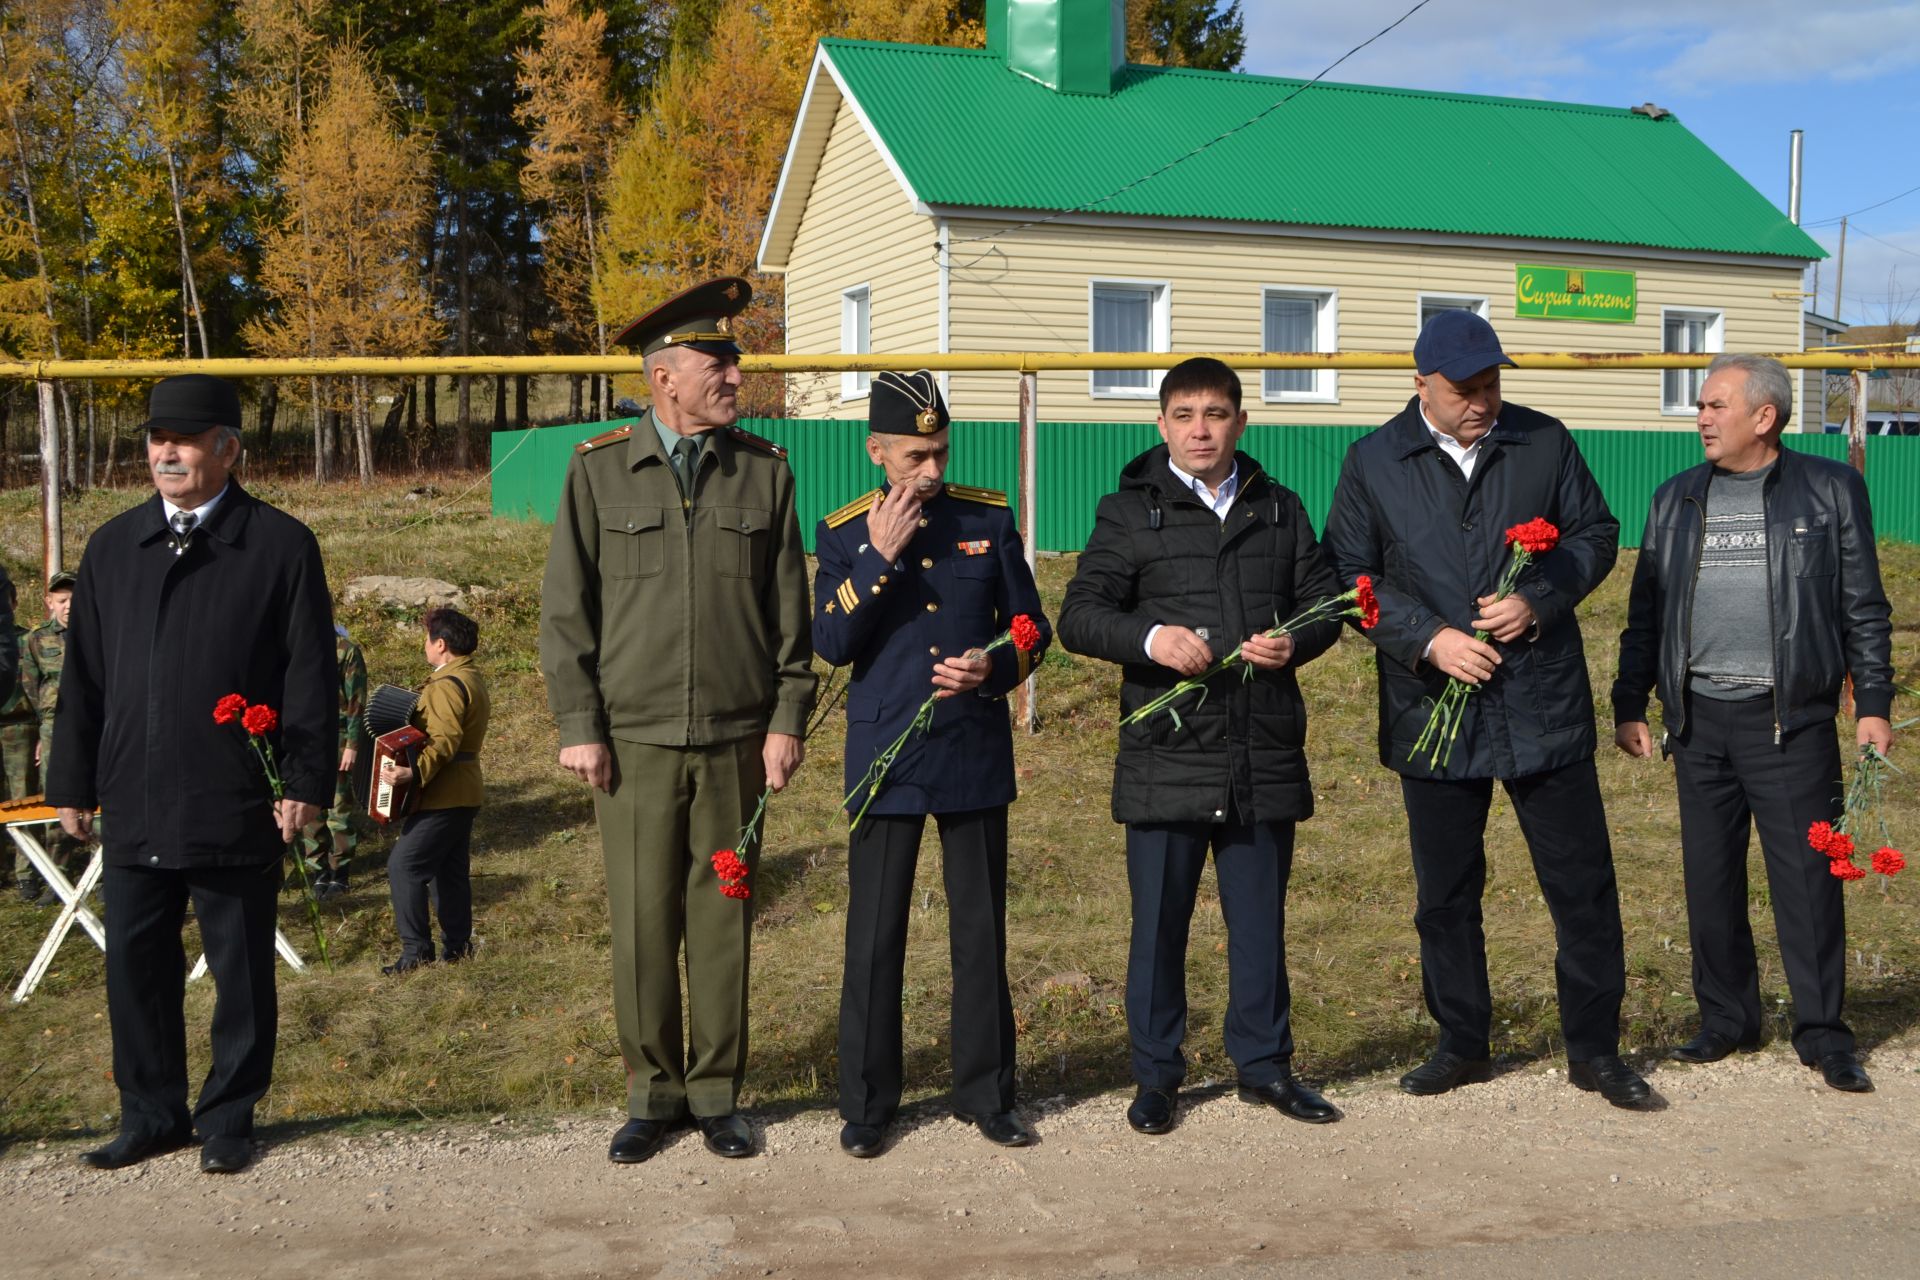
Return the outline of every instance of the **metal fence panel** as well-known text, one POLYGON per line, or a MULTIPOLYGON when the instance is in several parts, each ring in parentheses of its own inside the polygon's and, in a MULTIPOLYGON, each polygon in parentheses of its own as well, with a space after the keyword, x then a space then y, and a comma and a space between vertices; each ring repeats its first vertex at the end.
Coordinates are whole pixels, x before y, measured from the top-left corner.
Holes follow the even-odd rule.
MULTIPOLYGON (((1159 439, 1153 425, 1052 422, 1039 425, 1038 549, 1075 552, 1084 546, 1099 498, 1114 489, 1122 466, 1159 439)), ((856 421, 747 418, 741 425, 788 448, 796 477, 800 521, 809 551, 818 519, 880 482, 880 472, 866 456, 864 425, 856 421)), ((1575 430, 1573 434, 1621 526, 1621 545, 1638 547, 1652 493, 1665 479, 1701 461, 1698 437, 1691 431, 1575 430)), ((618 425, 617 421, 494 434, 493 511, 501 517, 551 521, 568 458, 578 442, 618 425)), ((1272 475, 1300 496, 1317 529, 1322 527, 1346 449, 1373 428, 1261 424, 1249 427, 1241 446, 1272 475)), ((1866 475, 1880 537, 1920 543, 1920 438, 1870 437, 1866 475)), ((1002 491, 1017 505, 1018 426, 1008 421, 955 422, 950 480, 1002 491)), ((1794 449, 1834 459, 1846 458, 1845 436, 1790 433, 1784 439, 1794 449)))

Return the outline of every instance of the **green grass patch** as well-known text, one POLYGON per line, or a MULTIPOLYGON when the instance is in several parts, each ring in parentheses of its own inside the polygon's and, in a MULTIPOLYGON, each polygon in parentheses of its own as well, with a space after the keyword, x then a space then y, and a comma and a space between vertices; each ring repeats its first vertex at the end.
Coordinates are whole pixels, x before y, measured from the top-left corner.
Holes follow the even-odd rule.
MULTIPOLYGON (((373 486, 261 482, 260 493, 305 520, 319 536, 337 595, 352 576, 425 573, 471 588, 496 707, 484 761, 490 797, 475 830, 476 961, 391 981, 377 971, 397 950, 381 867, 387 838, 363 838, 350 895, 324 906, 337 971, 281 972, 280 1050, 262 1121, 375 1130, 429 1120, 621 1107, 625 1090, 613 1020, 604 874, 588 794, 555 766, 556 741, 538 672, 536 632, 547 526, 494 520, 471 475, 373 486)), ((1023 1091, 1029 1096, 1098 1091, 1126 1082, 1126 1032, 1121 1006, 1129 912, 1121 833, 1108 814, 1119 673, 1110 666, 1056 650, 1042 667, 1040 735, 1016 735, 1023 798, 1014 808, 1008 935, 1023 1091)), ((1289 957, 1301 1070, 1331 1082, 1401 1066, 1421 1056, 1435 1035, 1422 1003, 1405 827, 1397 779, 1376 761, 1371 648, 1351 635, 1303 672, 1320 814, 1300 829, 1289 907, 1289 957)), ((817 735, 799 779, 770 809, 756 904, 750 1106, 831 1105, 846 894, 841 785, 843 721, 838 715, 817 735)), ((1694 1027, 1672 776, 1666 765, 1630 761, 1606 746, 1600 759, 1627 931, 1626 1047, 1653 1049, 1694 1027)), ((115 1109, 100 953, 76 929, 32 1001, 0 1008, 0 1142, 110 1126, 115 1109)), ((1486 912, 1499 1053, 1548 1056, 1559 1050, 1550 925, 1509 805, 1495 798, 1486 912)), ((1850 1018, 1869 1045, 1920 1021, 1920 916, 1912 872, 1887 886, 1876 876, 1848 888, 1850 1018)), ((937 842, 929 832, 912 920, 905 1006, 910 1097, 940 1093, 948 1081, 948 963, 937 842)), ((1191 1080, 1224 1076, 1225 931, 1210 875, 1194 923, 1189 962, 1191 1080)), ((366 649, 373 680, 412 685, 424 675, 415 616, 356 603, 339 614, 366 649)), ((1884 545, 1883 566, 1896 617, 1895 666, 1911 683, 1920 665, 1920 547, 1884 545)), ((1609 688, 1633 556, 1581 610, 1595 689, 1609 688)), ((0 492, 0 551, 16 583, 37 580, 39 525, 34 492, 0 492)), ((0 984, 12 992, 52 918, 0 895, 0 984)), ((1782 1036, 1790 1017, 1756 848, 1752 897, 1763 993, 1782 1036)), ((146 493, 97 491, 68 500, 69 564, 93 528, 146 493)), ((1897 776, 1889 792, 1895 829, 1920 854, 1919 770, 1897 776)), ((203 1073, 213 989, 203 980, 187 995, 193 1074, 203 1073)), ((1074 559, 1043 559, 1039 579, 1049 614, 1056 612, 1074 559)), ((281 925, 304 953, 312 950, 303 909, 288 895, 281 925)), ((21 616, 38 620, 38 595, 28 586, 21 616)))

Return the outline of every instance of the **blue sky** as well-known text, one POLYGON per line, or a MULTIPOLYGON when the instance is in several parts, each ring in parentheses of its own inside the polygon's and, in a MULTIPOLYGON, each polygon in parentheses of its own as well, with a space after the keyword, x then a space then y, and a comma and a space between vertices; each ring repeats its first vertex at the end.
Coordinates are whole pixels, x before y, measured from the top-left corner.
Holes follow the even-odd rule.
MULTIPOLYGON (((1864 209, 1849 221, 1842 318, 1858 324, 1920 319, 1920 190, 1870 211, 1865 207, 1920 186, 1920 3, 1852 0, 1433 0, 1404 24, 1336 69, 1330 80, 1628 106, 1650 101, 1667 108, 1783 210, 1787 204, 1789 132, 1806 130, 1802 223, 1831 254, 1838 248, 1838 216, 1864 209)), ((1298 0, 1242 0, 1247 38, 1246 71, 1272 75, 1310 77, 1411 7, 1415 0, 1344 0, 1336 5, 1303 4, 1298 0)), ((1834 260, 1820 267, 1818 311, 1834 314, 1834 260)))

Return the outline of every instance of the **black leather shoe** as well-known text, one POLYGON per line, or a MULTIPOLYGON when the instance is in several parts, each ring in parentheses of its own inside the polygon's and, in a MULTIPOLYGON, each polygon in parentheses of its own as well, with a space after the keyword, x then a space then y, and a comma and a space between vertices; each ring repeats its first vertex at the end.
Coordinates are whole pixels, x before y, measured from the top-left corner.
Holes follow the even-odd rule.
POLYGON ((1704 1029, 1691 1039, 1669 1049, 1666 1056, 1677 1061, 1694 1064, 1705 1064, 1721 1061, 1736 1051, 1749 1052, 1759 1047, 1757 1040, 1739 1041, 1715 1031, 1704 1029))
POLYGON ((847 1154, 856 1158, 869 1159, 881 1154, 885 1145, 886 1127, 849 1122, 844 1125, 840 1135, 840 1145, 847 1154))
POLYGON ((630 1118, 614 1135, 609 1148, 609 1158, 613 1163, 634 1164, 646 1161, 659 1150, 672 1126, 672 1122, 658 1119, 630 1118))
POLYGON ((697 1117, 706 1148, 715 1155, 732 1159, 751 1157, 755 1152, 751 1128, 745 1118, 735 1112, 726 1115, 697 1117))
POLYGON ((1874 1087, 1870 1078, 1863 1068, 1857 1055, 1849 1051, 1840 1050, 1827 1053, 1821 1056, 1817 1065, 1828 1085, 1837 1090, 1859 1093, 1872 1092, 1874 1087))
POLYGON ((1176 1090, 1145 1087, 1139 1088, 1127 1112, 1128 1123, 1137 1132, 1152 1135, 1164 1134, 1174 1128, 1176 1117, 1176 1090))
POLYGON ((1000 1146, 1013 1148, 1029 1146, 1033 1140, 1033 1134, 1015 1112, 1007 1111, 981 1115, 974 1115, 956 1111, 954 1117, 962 1122, 974 1124, 988 1140, 1000 1146))
POLYGON ((1617 1055, 1603 1055, 1581 1062, 1570 1062, 1568 1068, 1569 1080, 1575 1087, 1587 1092, 1598 1092, 1610 1103, 1619 1107, 1633 1107, 1647 1099, 1651 1091, 1644 1079, 1617 1055))
POLYGON ((236 1173, 242 1170, 250 1163, 252 1156, 252 1144, 249 1138, 215 1135, 203 1139, 199 1165, 203 1172, 226 1174, 236 1173))
POLYGON ((386 976, 397 976, 409 973, 432 964, 432 960, 404 955, 393 963, 382 966, 381 973, 386 976))
POLYGON ((1469 1059, 1450 1052, 1438 1051, 1424 1063, 1401 1077, 1399 1085, 1404 1092, 1417 1096, 1430 1096, 1442 1094, 1466 1083, 1484 1083, 1492 1078, 1492 1065, 1490 1059, 1469 1059))
POLYGON ((107 1145, 84 1153, 79 1157, 81 1163, 93 1169, 112 1170, 130 1166, 152 1157, 183 1148, 191 1144, 191 1136, 186 1133, 156 1135, 123 1132, 107 1145))
POLYGON ((1297 1120, 1315 1124, 1331 1123, 1341 1115, 1323 1096, 1288 1076, 1283 1077, 1269 1084, 1253 1085, 1243 1082, 1238 1085, 1238 1097, 1243 1101, 1271 1107, 1297 1120))

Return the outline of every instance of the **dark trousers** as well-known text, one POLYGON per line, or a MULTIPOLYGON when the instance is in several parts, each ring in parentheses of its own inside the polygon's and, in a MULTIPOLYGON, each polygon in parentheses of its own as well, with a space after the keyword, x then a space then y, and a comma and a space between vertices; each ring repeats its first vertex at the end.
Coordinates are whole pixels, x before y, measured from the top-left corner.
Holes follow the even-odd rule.
MULTIPOLYGON (((841 1117, 852 1123, 885 1125, 898 1108, 903 1086, 902 1001, 905 952, 915 870, 925 815, 867 815, 849 839, 849 902, 839 1026, 839 1097, 841 1117)), ((1015 1027, 1005 968, 1005 911, 1008 856, 1006 806, 934 816, 941 839, 952 973, 950 1025, 953 1109, 974 1116, 1012 1110, 1015 1099, 1015 1027)))
POLYGON ((203 1136, 250 1136, 254 1107, 270 1085, 277 1028, 274 939, 281 868, 278 859, 253 867, 173 870, 106 864, 102 883, 106 916, 106 974, 114 1077, 122 1099, 121 1131, 153 1136, 186 1134, 191 1126, 203 1136), (181 933, 189 900, 199 925, 202 945, 217 992, 211 1025, 212 1062, 190 1119, 187 1107, 187 1057, 183 1000, 187 965, 181 933))
MULTIPOLYGON (((1607 825, 1594 763, 1590 757, 1562 768, 1502 782, 1516 813, 1556 934, 1555 974, 1562 1030, 1570 1062, 1617 1053, 1619 1013, 1625 985, 1622 927, 1607 825)), ((1492 796, 1492 779, 1449 781, 1402 777, 1417 890, 1416 928, 1420 939, 1425 1003, 1440 1028, 1439 1050, 1478 1060, 1490 1055, 1492 1003, 1487 974, 1482 905, 1486 876, 1484 834, 1492 796)))
POLYGON ((1209 850, 1214 856, 1222 911, 1228 930, 1229 995, 1223 1042, 1244 1084, 1270 1084, 1286 1075, 1294 1048, 1290 1026, 1290 993, 1285 960, 1285 902, 1295 840, 1293 822, 1128 824, 1126 850, 1132 921, 1125 1000, 1134 1079, 1142 1087, 1174 1089, 1185 1079, 1186 1061, 1182 1048, 1187 1026, 1186 953, 1198 887, 1209 850))
POLYGON ((1856 1049, 1854 1035, 1841 1018, 1844 989, 1845 935, 1842 882, 1829 873, 1827 859, 1806 843, 1810 824, 1837 819, 1842 797, 1841 760, 1833 721, 1803 727, 1773 742, 1773 708, 1769 699, 1734 702, 1692 697, 1685 732, 1671 744, 1677 779, 1694 988, 1704 1027, 1742 1042, 1757 1039, 1763 1027, 1748 891, 1748 851, 1752 826, 1758 828, 1783 966, 1794 1005, 1793 1043, 1802 1060, 1811 1063, 1827 1052, 1856 1049))
POLYGON ((444 955, 453 959, 465 954, 471 945, 472 903, 470 872, 470 839, 477 806, 419 811, 408 817, 388 859, 388 874, 397 930, 405 959, 428 961, 435 959, 428 902, 440 919, 444 955))

